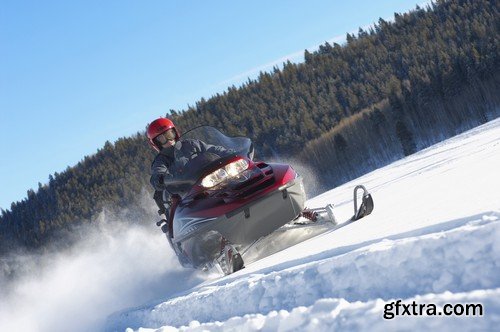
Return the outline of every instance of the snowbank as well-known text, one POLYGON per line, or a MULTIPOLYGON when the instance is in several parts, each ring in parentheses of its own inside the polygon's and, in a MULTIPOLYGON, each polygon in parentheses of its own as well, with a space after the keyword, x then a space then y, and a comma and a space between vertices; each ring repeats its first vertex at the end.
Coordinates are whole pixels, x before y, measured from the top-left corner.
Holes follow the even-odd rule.
MULTIPOLYGON (((500 266, 497 261, 500 256, 500 214, 492 212, 481 216, 475 216, 461 221, 463 225, 447 231, 407 237, 395 240, 386 239, 346 253, 266 274, 258 274, 240 277, 221 285, 200 287, 185 296, 177 297, 150 308, 131 311, 113 318, 117 325, 112 328, 122 330, 126 327, 141 327, 169 325, 176 326, 187 326, 194 320, 204 322, 225 321, 230 324, 218 326, 223 330, 235 326, 235 322, 250 326, 259 321, 273 330, 277 323, 283 330, 289 330, 291 317, 297 319, 297 327, 306 328, 314 321, 323 326, 342 327, 342 322, 324 314, 324 310, 337 311, 341 309, 344 315, 357 315, 360 321, 348 323, 356 327, 371 326, 364 319, 366 310, 372 312, 373 320, 383 322, 383 318, 379 311, 380 303, 396 298, 407 299, 422 294, 428 294, 425 299, 434 301, 431 294, 447 292, 472 292, 479 289, 488 289, 491 294, 499 295, 500 279, 500 266), (317 299, 333 299, 323 303, 317 299), (317 313, 309 318, 309 313, 317 313), (284 319, 281 323, 275 322, 284 319)), ((446 294, 436 295, 438 299, 447 299, 446 294)), ((500 301, 499 297, 493 304, 498 308, 500 301)), ((205 327, 218 327, 215 322, 205 327)))

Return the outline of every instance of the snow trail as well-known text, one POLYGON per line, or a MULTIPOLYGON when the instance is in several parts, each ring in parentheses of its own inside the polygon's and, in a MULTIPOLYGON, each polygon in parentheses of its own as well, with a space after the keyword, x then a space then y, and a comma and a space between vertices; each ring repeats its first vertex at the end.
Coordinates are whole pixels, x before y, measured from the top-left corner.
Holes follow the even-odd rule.
POLYGON ((276 265, 275 272, 264 271, 260 273, 241 276, 237 274, 223 280, 195 288, 189 294, 171 299, 152 308, 146 308, 113 317, 113 321, 120 322, 120 329, 130 327, 170 325, 175 326, 189 325, 193 318, 203 322, 227 320, 232 317, 248 314, 267 314, 272 311, 284 310, 289 311, 301 306, 312 306, 318 299, 329 298, 343 299, 350 302, 381 299, 386 301, 392 298, 409 298, 421 294, 450 292, 468 292, 480 289, 491 289, 500 288, 500 267, 495 259, 500 256, 500 244, 496 240, 500 238, 500 213, 488 213, 481 217, 475 216, 459 221, 463 225, 444 231, 435 232, 432 226, 429 233, 417 236, 402 236, 397 239, 384 239, 344 253, 335 250, 325 254, 331 257, 320 259, 316 257, 311 261, 283 269, 276 265))

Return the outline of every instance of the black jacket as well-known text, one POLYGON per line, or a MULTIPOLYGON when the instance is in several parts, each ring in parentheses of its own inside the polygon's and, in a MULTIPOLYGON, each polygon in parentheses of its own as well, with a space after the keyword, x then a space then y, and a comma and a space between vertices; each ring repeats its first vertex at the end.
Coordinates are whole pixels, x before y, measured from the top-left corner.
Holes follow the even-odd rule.
POLYGON ((168 180, 174 178, 178 173, 186 164, 186 163, 197 155, 204 152, 210 152, 218 155, 222 157, 230 153, 228 150, 221 146, 217 146, 211 145, 199 140, 191 139, 187 139, 185 140, 176 142, 174 146, 162 149, 155 158, 151 166, 151 175, 150 182, 156 191, 162 191, 166 189, 165 184, 168 180))

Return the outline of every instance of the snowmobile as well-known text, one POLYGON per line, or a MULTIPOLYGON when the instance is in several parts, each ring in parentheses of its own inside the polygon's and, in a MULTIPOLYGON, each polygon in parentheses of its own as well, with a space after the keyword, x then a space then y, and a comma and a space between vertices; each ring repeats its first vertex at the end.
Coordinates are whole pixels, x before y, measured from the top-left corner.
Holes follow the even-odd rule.
MULTIPOLYGON (((215 128, 208 126, 199 126, 185 133, 180 138, 180 144, 185 140, 196 139, 215 146, 222 146, 226 152, 223 156, 208 152, 187 156, 188 161, 173 181, 168 183, 166 191, 170 193, 170 214, 156 223, 166 235, 169 242, 183 266, 207 270, 215 266, 222 273, 229 274, 244 268, 243 255, 252 245, 286 225, 303 225, 305 220, 314 224, 325 219, 334 226, 338 224, 333 213, 333 206, 329 205, 324 208, 304 209, 306 198, 302 177, 288 164, 253 161, 254 151, 252 141, 245 137, 228 137, 215 128)), ((354 215, 349 222, 360 219, 373 211, 373 200, 367 190, 361 185, 354 189, 354 215), (363 190, 362 201, 358 209, 357 202, 357 190, 363 190)), ((182 150, 175 150, 177 155, 182 150)))

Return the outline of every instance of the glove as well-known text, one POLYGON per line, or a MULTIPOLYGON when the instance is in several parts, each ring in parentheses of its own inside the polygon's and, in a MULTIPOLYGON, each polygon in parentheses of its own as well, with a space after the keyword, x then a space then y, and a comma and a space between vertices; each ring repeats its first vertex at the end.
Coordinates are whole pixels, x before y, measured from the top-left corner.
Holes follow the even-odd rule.
POLYGON ((167 189, 167 187, 172 180, 173 178, 174 177, 170 174, 161 174, 157 175, 153 182, 153 187, 154 185, 155 190, 159 191, 163 191, 167 189))
POLYGON ((160 208, 158 211, 158 213, 161 217, 161 215, 165 215, 168 219, 169 213, 170 215, 170 210, 164 207, 160 208))

